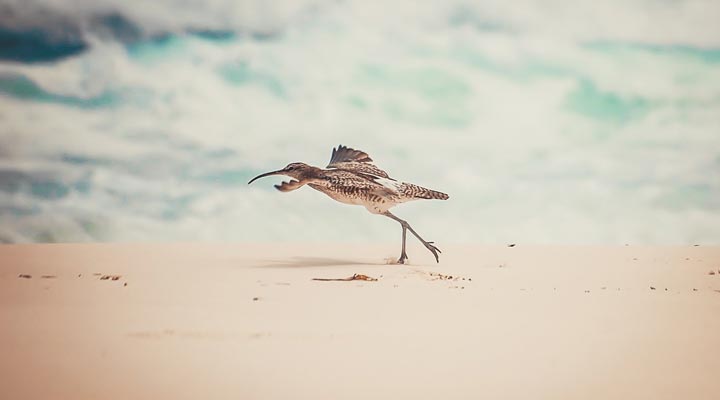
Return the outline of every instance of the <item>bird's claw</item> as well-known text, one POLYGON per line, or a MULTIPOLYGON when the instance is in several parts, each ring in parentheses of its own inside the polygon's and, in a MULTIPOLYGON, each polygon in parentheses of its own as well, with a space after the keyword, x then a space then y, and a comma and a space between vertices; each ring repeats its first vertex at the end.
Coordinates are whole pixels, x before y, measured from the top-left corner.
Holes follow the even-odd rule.
POLYGON ((404 264, 408 257, 407 256, 404 252, 397 261, 397 264, 404 264))
POLYGON ((432 244, 435 242, 424 242, 425 247, 435 256, 437 264, 438 262, 439 264, 439 254, 437 253, 442 253, 439 248, 438 248, 432 244))
MULTIPOLYGON (((434 246, 431 246, 435 248, 436 251, 437 249, 437 252, 442 253, 442 251, 438 248, 434 246)), ((430 241, 426 243, 429 244, 433 245, 436 242, 430 241)))

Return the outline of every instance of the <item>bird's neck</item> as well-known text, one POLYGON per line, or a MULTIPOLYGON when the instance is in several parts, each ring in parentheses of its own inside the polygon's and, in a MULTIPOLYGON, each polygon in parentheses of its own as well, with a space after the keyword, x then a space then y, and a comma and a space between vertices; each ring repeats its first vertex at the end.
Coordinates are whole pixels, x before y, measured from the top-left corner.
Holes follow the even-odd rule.
POLYGON ((316 177, 320 175, 321 175, 324 170, 320 168, 313 166, 308 166, 304 172, 304 174, 308 177, 316 177))

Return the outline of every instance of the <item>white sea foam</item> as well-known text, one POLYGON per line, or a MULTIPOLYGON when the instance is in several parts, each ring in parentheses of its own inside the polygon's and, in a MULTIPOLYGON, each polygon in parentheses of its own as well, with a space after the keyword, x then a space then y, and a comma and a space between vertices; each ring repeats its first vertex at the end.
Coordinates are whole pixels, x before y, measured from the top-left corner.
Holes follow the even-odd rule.
MULTIPOLYGON (((8 83, 0 94, 0 239, 10 241, 173 240, 394 240, 400 235, 395 222, 367 214, 365 210, 337 204, 307 188, 287 194, 276 192, 268 180, 245 185, 253 175, 297 161, 325 166, 332 147, 340 143, 365 150, 395 178, 450 193, 449 202, 413 202, 396 209, 421 232, 438 242, 641 243, 712 243, 720 239, 720 66, 718 26, 710 16, 717 3, 680 2, 660 7, 654 2, 543 2, 543 8, 532 2, 406 2, 187 2, 182 8, 167 0, 140 7, 131 2, 86 2, 80 13, 71 13, 70 2, 41 3, 80 21, 99 11, 120 11, 148 33, 176 32, 163 37, 122 44, 86 30, 90 50, 60 61, 42 64, 0 63, 0 81, 8 83), (240 32, 239 36, 212 40, 184 33, 187 28, 228 29, 240 32), (16 89, 22 77, 38 89, 16 89), (272 33, 276 36, 253 37, 245 32, 272 33)), ((38 4, 17 2, 18 9, 38 4)))

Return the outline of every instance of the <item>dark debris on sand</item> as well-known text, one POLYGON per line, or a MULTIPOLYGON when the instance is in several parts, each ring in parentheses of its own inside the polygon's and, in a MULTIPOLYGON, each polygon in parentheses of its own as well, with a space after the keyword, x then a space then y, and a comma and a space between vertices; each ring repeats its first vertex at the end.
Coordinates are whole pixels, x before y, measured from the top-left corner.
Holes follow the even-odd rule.
POLYGON ((470 278, 463 277, 459 276, 447 275, 440 273, 434 273, 430 272, 429 274, 432 279, 430 280, 434 281, 438 280, 449 281, 472 281, 472 279, 470 278))
POLYGON ((320 281, 354 281, 358 280, 363 281, 375 281, 379 280, 363 274, 354 274, 353 276, 346 278, 314 278, 311 280, 320 281))

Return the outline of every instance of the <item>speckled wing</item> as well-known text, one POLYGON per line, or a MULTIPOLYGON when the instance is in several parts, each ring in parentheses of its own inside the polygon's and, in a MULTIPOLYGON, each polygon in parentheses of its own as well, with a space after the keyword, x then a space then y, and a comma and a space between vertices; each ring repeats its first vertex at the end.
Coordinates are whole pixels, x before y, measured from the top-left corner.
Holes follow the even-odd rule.
POLYGON ((338 191, 342 192, 348 195, 362 192, 388 196, 396 196, 400 195, 398 183, 390 179, 375 176, 342 169, 336 169, 327 174, 325 179, 329 182, 331 187, 338 191))
POLYGON ((371 159, 367 153, 341 145, 333 149, 333 150, 330 162, 327 167, 363 174, 384 178, 389 178, 387 173, 373 164, 371 159))
POLYGON ((342 169, 336 169, 327 174, 325 179, 330 182, 332 186, 344 188, 350 188, 367 191, 399 194, 399 183, 387 178, 380 178, 376 176, 342 169))

